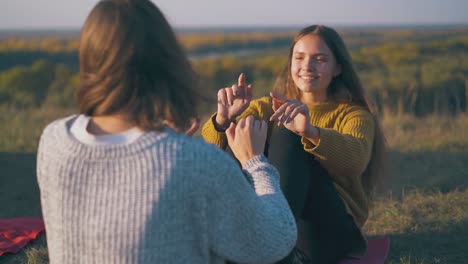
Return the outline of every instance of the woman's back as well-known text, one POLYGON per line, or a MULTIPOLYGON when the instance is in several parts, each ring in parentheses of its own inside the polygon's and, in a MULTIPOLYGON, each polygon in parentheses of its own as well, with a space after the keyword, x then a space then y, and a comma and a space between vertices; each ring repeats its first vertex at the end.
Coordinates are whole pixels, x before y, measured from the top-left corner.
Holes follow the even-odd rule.
POLYGON ((200 139, 192 139, 170 129, 159 132, 146 132, 133 143, 122 145, 90 146, 79 142, 70 132, 70 128, 76 117, 71 117, 54 122, 45 129, 41 138, 38 156, 38 178, 48 239, 49 254, 52 263, 220 263, 226 259, 237 261, 273 261, 287 254, 295 242, 295 223, 279 190, 277 171, 261 158, 253 159, 246 168, 247 177, 253 181, 256 194, 233 160, 216 147, 205 143, 200 139))

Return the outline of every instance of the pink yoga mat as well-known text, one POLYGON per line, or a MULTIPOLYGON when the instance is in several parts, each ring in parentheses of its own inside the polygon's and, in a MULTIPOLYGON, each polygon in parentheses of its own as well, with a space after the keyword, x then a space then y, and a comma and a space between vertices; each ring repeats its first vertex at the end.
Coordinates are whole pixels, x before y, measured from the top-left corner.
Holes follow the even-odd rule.
POLYGON ((390 240, 388 237, 381 237, 377 238, 368 238, 368 247, 366 256, 359 259, 345 259, 338 264, 384 264, 389 252, 390 240))
POLYGON ((17 253, 32 240, 36 238, 38 234, 44 231, 44 224, 42 218, 12 218, 8 219, 0 219, 0 257, 6 253, 17 253))

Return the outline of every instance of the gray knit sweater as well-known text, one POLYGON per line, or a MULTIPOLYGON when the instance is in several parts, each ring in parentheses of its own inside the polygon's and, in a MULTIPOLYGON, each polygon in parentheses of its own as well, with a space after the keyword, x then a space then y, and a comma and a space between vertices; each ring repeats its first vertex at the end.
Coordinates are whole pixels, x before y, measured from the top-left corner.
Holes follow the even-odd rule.
POLYGON ((199 138, 191 138, 168 129, 162 132, 146 132, 135 142, 125 145, 91 146, 80 143, 70 133, 70 127, 76 116, 72 116, 52 123, 45 128, 41 137, 38 151, 37 172, 46 231, 50 263, 222 263, 227 260, 243 263, 269 263, 281 259, 295 246, 297 232, 294 218, 280 189, 278 172, 261 156, 257 156, 248 161, 242 171, 233 159, 213 145, 208 144, 199 138))

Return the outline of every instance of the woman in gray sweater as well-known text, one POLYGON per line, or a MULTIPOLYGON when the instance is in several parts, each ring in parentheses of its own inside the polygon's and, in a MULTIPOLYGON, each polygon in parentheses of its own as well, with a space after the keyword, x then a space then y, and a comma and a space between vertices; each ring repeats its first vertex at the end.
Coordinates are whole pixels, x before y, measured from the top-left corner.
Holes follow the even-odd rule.
POLYGON ((38 153, 37 174, 46 229, 50 263, 223 263, 227 260, 242 263, 267 263, 276 261, 287 255, 295 244, 297 231, 294 218, 279 187, 279 175, 262 154, 267 130, 266 124, 250 117, 241 120, 227 129, 227 140, 243 168, 217 147, 187 136, 196 129, 196 107, 200 97, 197 95, 195 75, 170 26, 158 8, 150 0, 105 0, 99 2, 90 13, 82 29, 79 52, 81 82, 77 92, 79 114, 55 121, 47 126, 41 136, 38 153))

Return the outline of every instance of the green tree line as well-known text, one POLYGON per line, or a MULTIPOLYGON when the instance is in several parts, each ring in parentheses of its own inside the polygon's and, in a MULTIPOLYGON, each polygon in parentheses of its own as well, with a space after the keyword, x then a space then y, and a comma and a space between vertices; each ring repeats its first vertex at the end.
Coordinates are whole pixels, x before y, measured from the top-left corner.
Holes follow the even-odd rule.
MULTIPOLYGON (((11 35, 3 35, 0 31, 0 72, 16 66, 29 66, 39 59, 46 59, 57 64, 64 64, 74 69, 78 69, 78 59, 77 52, 79 44, 79 32, 56 32, 52 34, 47 32, 42 35, 38 33, 18 33, 11 35)), ((178 34, 178 38, 189 55, 197 57, 245 50, 258 51, 271 49, 286 48, 290 45, 294 33, 291 29, 282 31, 238 32, 225 33, 221 32, 190 33, 182 32, 178 34)), ((438 28, 345 28, 337 30, 353 52, 365 47, 371 47, 393 43, 426 43, 431 41, 451 39, 468 35, 468 27, 462 27, 438 28)))
MULTIPOLYGON (((363 83, 371 98, 381 112, 402 114, 407 113, 421 115, 436 113, 456 114, 467 111, 468 83, 468 37, 460 36, 445 40, 436 40, 428 42, 409 42, 401 44, 394 43, 370 46, 365 46, 359 49, 352 50, 352 56, 363 83)), ((46 105, 58 107, 74 107, 74 89, 80 84, 77 65, 58 62, 48 58, 33 62, 27 66, 16 66, 0 72, 0 103, 18 107, 38 107, 46 105)), ((240 72, 245 73, 249 82, 253 83, 256 97, 266 94, 273 86, 276 77, 283 68, 287 60, 287 50, 283 48, 252 55, 238 56, 226 56, 211 58, 194 59, 193 64, 200 77, 200 92, 214 99, 217 89, 233 84, 240 72)), ((214 106, 208 104, 203 111, 212 111, 214 106)))

